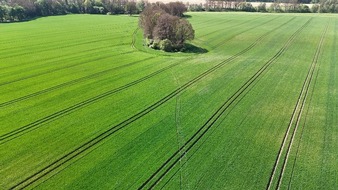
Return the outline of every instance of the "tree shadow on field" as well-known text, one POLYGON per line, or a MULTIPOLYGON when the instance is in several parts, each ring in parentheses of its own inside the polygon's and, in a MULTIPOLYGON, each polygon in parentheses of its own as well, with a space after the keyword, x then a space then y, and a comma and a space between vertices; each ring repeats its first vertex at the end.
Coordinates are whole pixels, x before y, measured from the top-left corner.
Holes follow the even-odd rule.
POLYGON ((192 18, 192 16, 190 15, 183 15, 183 18, 192 18))
POLYGON ((185 46, 184 50, 181 52, 186 53, 193 53, 200 54, 207 53, 208 51, 208 50, 194 45, 192 44, 186 43, 185 46))

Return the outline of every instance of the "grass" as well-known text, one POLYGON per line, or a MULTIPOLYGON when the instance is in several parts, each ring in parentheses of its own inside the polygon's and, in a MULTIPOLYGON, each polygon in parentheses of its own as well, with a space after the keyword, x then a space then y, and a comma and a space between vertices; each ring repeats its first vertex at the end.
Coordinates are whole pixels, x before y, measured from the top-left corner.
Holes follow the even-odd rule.
MULTIPOLYGON (((189 13, 189 19, 196 31, 196 39, 190 43, 193 51, 175 54, 152 50, 143 46, 142 34, 139 30, 135 35, 136 43, 132 46, 133 34, 137 27, 137 17, 88 15, 71 15, 41 18, 30 22, 0 25, 1 34, 0 61, 0 122, 0 172, 2 189, 25 187, 43 189, 134 189, 151 187, 169 189, 262 189, 267 187, 275 164, 277 173, 272 180, 273 187, 280 185, 284 190, 291 184, 292 188, 318 188, 333 189, 338 185, 336 180, 338 167, 333 156, 337 154, 337 113, 337 66, 337 17, 333 15, 301 14, 201 13, 189 13), (322 38, 323 42, 305 102, 304 108, 296 111, 302 113, 293 143, 289 142, 293 133, 286 137, 286 144, 292 147, 289 153, 284 147, 279 163, 275 162, 303 85, 322 38), (289 155, 285 170, 282 170, 285 155, 289 155), (327 25, 328 29, 323 38, 323 31, 327 25)), ((297 127, 291 125, 291 131, 297 127)))

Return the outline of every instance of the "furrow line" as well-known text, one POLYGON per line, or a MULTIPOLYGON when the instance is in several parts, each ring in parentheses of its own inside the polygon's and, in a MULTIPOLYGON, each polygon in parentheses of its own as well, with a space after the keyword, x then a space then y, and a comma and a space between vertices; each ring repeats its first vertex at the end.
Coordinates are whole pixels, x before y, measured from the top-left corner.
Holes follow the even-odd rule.
POLYGON ((64 87, 73 85, 91 79, 98 77, 100 77, 112 71, 114 71, 137 64, 141 62, 148 61, 155 58, 156 57, 151 57, 145 59, 133 62, 127 64, 112 68, 102 71, 86 76, 79 78, 48 88, 44 89, 40 91, 35 92, 24 96, 1 103, 0 104, 0 108, 3 107, 8 106, 15 103, 35 97, 39 95, 47 93, 64 87))
MULTIPOLYGON (((108 54, 108 55, 100 57, 101 58, 92 58, 83 62, 73 64, 58 68, 55 68, 51 70, 48 70, 48 71, 35 74, 19 78, 14 80, 1 83, 0 82, 0 86, 2 86, 18 82, 33 78, 44 75, 56 72, 62 70, 67 69, 81 65, 87 64, 95 61, 102 60, 106 59, 112 56, 108 54)), ((119 55, 128 54, 135 52, 136 51, 128 51, 130 52, 125 52, 119 55)))
POLYGON ((135 45, 136 41, 136 35, 139 29, 139 27, 137 27, 134 32, 133 31, 132 38, 131 47, 134 49, 136 49, 135 45))
MULTIPOLYGON (((17 65, 9 65, 2 67, 0 67, 0 71, 10 69, 17 67, 21 67, 23 65, 29 65, 34 62, 34 63, 39 62, 37 63, 41 62, 43 64, 33 65, 32 67, 28 67, 24 69, 29 69, 39 66, 49 65, 54 63, 61 62, 65 60, 69 60, 69 59, 73 60, 79 57, 79 55, 82 55, 84 53, 97 51, 98 50, 107 49, 111 48, 108 46, 104 46, 100 47, 97 47, 84 50, 76 52, 64 53, 62 55, 63 59, 59 59, 61 55, 57 55, 52 57, 47 57, 40 59, 39 59, 32 61, 21 62, 17 65), (72 57, 67 57, 70 56, 72 57)), ((117 44, 113 46, 116 47, 127 45, 124 43, 120 44, 117 44)))
MULTIPOLYGON (((71 45, 67 45, 59 46, 51 48, 44 48, 43 50, 39 51, 39 53, 49 51, 56 49, 58 49, 69 48, 78 46, 83 45, 89 44, 96 43, 109 40, 112 39, 116 39, 114 38, 108 38, 110 39, 98 40, 93 39, 95 40, 93 40, 80 43, 73 44, 71 45)), ((8 56, 0 57, 0 59, 4 59, 9 58, 21 56, 30 54, 33 52, 26 52, 22 53, 12 54, 8 56)))
POLYGON ((71 112, 73 112, 93 103, 105 98, 111 95, 119 92, 133 86, 153 77, 159 74, 180 64, 181 63, 175 63, 152 73, 146 76, 127 84, 114 89, 108 91, 91 98, 88 99, 76 104, 54 113, 43 118, 35 121, 31 123, 16 129, 8 133, 4 134, 0 136, 0 145, 1 145, 24 134, 29 130, 33 130, 39 128, 43 124, 66 115, 67 114, 71 112))
MULTIPOLYGON (((279 17, 275 17, 261 24, 247 29, 241 32, 237 33, 236 32, 236 36, 240 35, 244 33, 246 33, 246 32, 259 27, 272 21, 278 18, 279 17)), ((223 45, 224 45, 224 43, 232 39, 233 38, 230 38, 226 39, 220 42, 213 46, 212 45, 212 49, 215 49, 223 45)), ((294 16, 293 18, 288 21, 290 21, 296 18, 294 16)), ((243 24, 245 24, 244 22, 243 24)))
POLYGON ((322 48, 327 31, 329 26, 329 22, 328 22, 326 27, 323 32, 314 57, 310 68, 308 74, 304 83, 305 87, 305 91, 302 93, 304 94, 302 100, 300 110, 297 116, 296 123, 292 133, 291 140, 288 146, 282 167, 282 169, 279 176, 277 185, 277 189, 280 189, 281 184, 286 167, 289 157, 291 150, 299 125, 302 114, 303 113, 307 97, 309 93, 309 89, 312 81, 315 70, 317 66, 318 61, 322 48))
POLYGON ((250 78, 231 96, 227 99, 217 111, 208 119, 204 125, 199 128, 183 146, 179 149, 156 170, 138 189, 153 189, 171 170, 187 152, 193 148, 199 141, 213 126, 230 106, 242 95, 245 95, 246 90, 267 70, 269 66, 283 54, 288 48, 292 42, 301 31, 307 26, 311 19, 310 19, 293 34, 290 37, 279 51, 269 60, 250 78), (183 150, 185 150, 184 154, 178 154, 183 150), (161 175, 160 172, 162 171, 164 172, 161 175))
POLYGON ((283 138, 282 144, 281 145, 270 176, 269 181, 267 185, 267 189, 269 190, 272 188, 274 179, 285 147, 291 130, 293 127, 292 135, 290 141, 287 146, 288 146, 288 148, 284 157, 282 168, 279 175, 276 188, 274 189, 279 189, 282 178, 286 165, 286 164, 296 132, 298 128, 299 123, 305 104, 306 98, 308 94, 308 92, 313 76, 322 47, 323 42, 328 28, 328 23, 327 25, 323 32, 314 57, 304 82, 303 83, 302 88, 301 90, 294 109, 288 126, 283 138), (296 122, 296 124, 293 123, 296 122))
POLYGON ((32 175, 28 177, 11 188, 12 189, 20 189, 28 187, 42 178, 46 176, 59 168, 63 165, 75 158, 80 156, 96 145, 112 135, 113 134, 146 115, 152 111, 159 107, 197 82, 206 76, 220 68, 248 51, 258 44, 265 35, 259 37, 256 41, 245 49, 223 61, 211 68, 196 77, 190 81, 186 83, 155 103, 150 106, 127 119, 120 123, 108 129, 84 144, 78 147, 72 151, 58 159, 32 175))
MULTIPOLYGON (((204 34, 200 36, 199 37, 199 38, 208 36, 223 30, 225 29, 223 28, 219 29, 213 31, 206 34, 204 34)), ((230 27, 238 27, 248 23, 249 22, 253 22, 251 21, 255 20, 259 18, 255 18, 256 19, 249 20, 242 23, 237 24, 233 26, 230 27)), ((231 19, 229 20, 228 20, 225 22, 223 23, 222 21, 222 24, 225 24, 234 20, 235 19, 231 19)), ((209 26, 204 27, 204 28, 208 28, 216 25, 219 25, 219 23, 209 26)), ((198 29, 197 29, 195 30, 200 30, 198 29)), ((262 17, 258 17, 260 18, 262 17)))
MULTIPOLYGON (((112 37, 106 38, 102 40, 94 41, 93 39, 97 38, 95 37, 90 39, 90 41, 88 41, 80 43, 73 43, 78 41, 78 39, 73 40, 75 41, 68 41, 68 44, 70 45, 64 46, 59 46, 57 45, 64 44, 64 39, 60 44, 60 39, 56 41, 50 42, 52 41, 46 42, 44 42, 28 46, 31 48, 28 50, 32 50, 32 49, 36 50, 43 49, 43 51, 48 51, 56 49, 60 49, 66 47, 70 47, 92 43, 98 42, 107 41, 118 39, 120 39, 128 37, 127 35, 123 35, 123 36, 116 37, 112 37), (46 50, 46 46, 50 47, 54 47, 46 50)), ((27 47, 27 45, 22 45, 20 46, 15 46, 15 47, 10 49, 6 48, 7 51, 3 51, 4 53, 4 55, 9 54, 12 52, 20 52, 22 53, 13 56, 12 54, 10 57, 15 57, 32 53, 33 52, 27 52, 19 51, 22 49, 27 47)), ((0 59, 6 58, 10 58, 8 57, 0 57, 0 59)))
POLYGON ((213 19, 205 21, 202 23, 196 23, 197 26, 200 26, 198 27, 194 26, 194 28, 196 31, 199 30, 207 28, 213 27, 217 25, 224 24, 234 20, 232 17, 231 19, 223 21, 224 20, 219 21, 221 20, 217 20, 213 19))

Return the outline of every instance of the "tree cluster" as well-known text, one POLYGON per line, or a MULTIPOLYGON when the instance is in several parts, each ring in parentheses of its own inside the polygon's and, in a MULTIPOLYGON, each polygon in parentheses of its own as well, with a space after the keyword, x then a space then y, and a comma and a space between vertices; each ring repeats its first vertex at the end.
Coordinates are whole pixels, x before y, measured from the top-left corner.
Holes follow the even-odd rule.
POLYGON ((322 13, 338 13, 338 0, 321 0, 319 3, 319 5, 315 7, 312 7, 313 11, 316 11, 322 13))
POLYGON ((194 31, 191 24, 185 19, 181 18, 184 15, 182 14, 188 10, 183 3, 175 2, 177 3, 173 3, 165 4, 161 3, 151 4, 147 6, 140 15, 139 20, 140 27, 142 28, 144 33, 144 37, 148 46, 155 49, 159 49, 170 52, 171 51, 183 51, 186 40, 194 40, 194 31))
POLYGON ((137 2, 134 0, 0 0, 0 22, 5 22, 20 21, 25 20, 36 17, 42 16, 61 15, 70 13, 75 14, 80 14, 84 13, 89 14, 135 14, 140 12, 145 8, 146 2, 142 0, 137 2))
MULTIPOLYGON (((261 3, 256 7, 255 7, 249 2, 252 0, 243 1, 245 0, 207 0, 205 5, 205 9, 208 11, 235 11, 256 12, 280 12, 293 13, 306 13, 311 12, 310 8, 306 5, 301 4, 304 2, 309 2, 309 0, 277 0, 279 1, 264 0, 260 1, 261 3), (274 2, 271 6, 267 7, 265 2, 274 2)), ((255 1, 257 0, 253 0, 251 1, 255 1)))
POLYGON ((257 2, 257 0, 206 0, 206 4, 188 4, 189 11, 219 11, 217 12, 226 11, 234 11, 257 12, 261 12, 284 13, 338 13, 338 0, 276 0, 262 0, 258 1, 262 3, 255 7, 249 2, 257 2), (265 2, 272 2, 271 6, 267 6, 265 2), (311 8, 306 4, 313 3, 311 8))

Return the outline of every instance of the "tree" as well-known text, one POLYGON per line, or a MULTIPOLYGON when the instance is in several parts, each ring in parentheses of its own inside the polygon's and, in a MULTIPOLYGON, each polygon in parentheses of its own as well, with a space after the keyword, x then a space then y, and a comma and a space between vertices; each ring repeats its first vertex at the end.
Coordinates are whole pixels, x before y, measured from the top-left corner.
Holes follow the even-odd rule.
POLYGON ((143 0, 141 0, 137 2, 137 6, 138 10, 142 12, 145 8, 146 6, 146 2, 143 0))
POLYGON ((165 7, 161 4, 154 4, 156 5, 147 6, 140 16, 140 26, 144 31, 144 37, 146 38, 147 44, 150 47, 157 49, 159 48, 165 51, 179 51, 183 49, 185 44, 186 40, 190 40, 194 39, 194 31, 191 24, 188 21, 177 16, 172 15, 168 13, 160 7, 165 7))
POLYGON ((84 8, 86 13, 93 13, 93 11, 94 1, 92 0, 85 0, 83 4, 84 8))
POLYGON ((187 11, 187 9, 185 5, 181 2, 169 2, 171 3, 167 4, 168 9, 168 13, 174 16, 183 17, 183 13, 187 11))
POLYGON ((25 18, 25 11, 23 7, 18 5, 16 5, 10 9, 10 16, 12 19, 13 20, 21 21, 22 20, 25 18))
POLYGON ((175 45, 179 47, 183 47, 185 42, 188 40, 193 40, 195 36, 195 31, 194 31, 192 26, 188 21, 184 19, 180 19, 176 26, 175 33, 175 37, 176 39, 174 41, 175 45))
POLYGON ((0 22, 4 22, 6 19, 7 11, 7 7, 3 5, 0 4, 0 22))
POLYGON ((144 38, 153 39, 153 32, 155 27, 157 23, 158 18, 163 14, 165 13, 162 9, 155 5, 148 5, 140 15, 139 20, 139 24, 140 26, 143 30, 144 34, 144 38))
POLYGON ((136 4, 136 2, 132 1, 128 1, 125 6, 125 12, 129 14, 131 16, 133 14, 137 13, 137 9, 138 11, 136 4))

